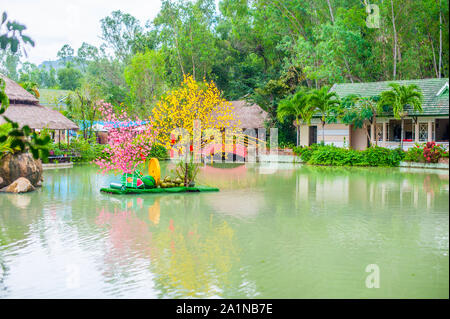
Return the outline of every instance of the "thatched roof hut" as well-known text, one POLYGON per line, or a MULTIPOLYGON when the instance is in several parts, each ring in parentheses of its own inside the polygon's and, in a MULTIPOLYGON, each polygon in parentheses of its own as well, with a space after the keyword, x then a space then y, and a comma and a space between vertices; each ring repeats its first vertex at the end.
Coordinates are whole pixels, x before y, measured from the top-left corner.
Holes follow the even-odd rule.
POLYGON ((264 128, 267 117, 267 112, 262 109, 259 105, 255 104, 251 104, 243 100, 238 100, 234 101, 230 101, 231 105, 233 109, 234 120, 230 125, 243 129, 247 129, 264 128))
MULTIPOLYGON (((42 129, 44 128, 58 130, 77 130, 78 126, 59 112, 40 105, 38 99, 15 82, 1 74, 0 77, 6 82, 5 92, 9 99, 10 104, 6 111, 3 115, 13 121, 17 122, 21 126, 27 125, 32 129, 42 129)), ((6 122, 0 115, 0 125, 6 122)))

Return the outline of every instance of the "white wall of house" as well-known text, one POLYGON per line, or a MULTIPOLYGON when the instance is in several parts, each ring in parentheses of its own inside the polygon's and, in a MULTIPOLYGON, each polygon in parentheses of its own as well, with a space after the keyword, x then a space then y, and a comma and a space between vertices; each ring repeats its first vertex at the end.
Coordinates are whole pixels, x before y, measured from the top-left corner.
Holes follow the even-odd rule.
MULTIPOLYGON (((310 126, 317 126, 317 143, 320 143, 322 141, 322 137, 324 135, 325 144, 330 145, 332 144, 339 147, 349 147, 349 126, 341 123, 325 124, 323 131, 325 133, 322 135, 322 125, 319 119, 313 119, 310 126)), ((300 128, 300 145, 306 146, 310 144, 310 133, 309 126, 301 123, 300 128)))
MULTIPOLYGON (((406 150, 418 143, 424 143, 430 141, 435 141, 448 149, 449 144, 448 140, 446 141, 436 140, 436 135, 441 136, 447 127, 439 127, 436 130, 436 119, 449 119, 445 116, 438 116, 436 117, 428 117, 404 118, 405 137, 411 140, 403 142, 403 149, 406 150)), ((324 129, 324 138, 325 144, 362 150, 367 147, 367 135, 364 128, 360 129, 352 129, 352 127, 341 123, 335 123, 333 124, 325 124, 324 129)), ((396 118, 377 118, 377 126, 370 126, 371 143, 380 146, 390 148, 398 148, 401 144, 400 139, 395 140, 394 131, 394 125, 401 125, 396 118)), ((311 125, 300 124, 300 145, 305 146, 310 145, 310 127, 317 126, 317 143, 322 142, 322 126, 319 119, 312 119, 311 125)), ((398 136, 398 129, 396 133, 398 136)), ((445 121, 441 126, 446 123, 445 121)))
POLYGON ((300 127, 300 146, 308 146, 309 144, 309 126, 304 124, 301 124, 300 127))
POLYGON ((368 139, 366 131, 367 131, 367 128, 355 128, 351 125, 349 129, 350 133, 350 146, 352 149, 359 150, 363 150, 367 148, 368 144, 368 139))
MULTIPOLYGON (((323 129, 324 133, 324 140, 325 144, 332 144, 339 147, 349 147, 349 126, 344 124, 325 124, 323 129)), ((322 140, 322 127, 323 126, 319 125, 317 131, 317 137, 319 144, 322 140)))

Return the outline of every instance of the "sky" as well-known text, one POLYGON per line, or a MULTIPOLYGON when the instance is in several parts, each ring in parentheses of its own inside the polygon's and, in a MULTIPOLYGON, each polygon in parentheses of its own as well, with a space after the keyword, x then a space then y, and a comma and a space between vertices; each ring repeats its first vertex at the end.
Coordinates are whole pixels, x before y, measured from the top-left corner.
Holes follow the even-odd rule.
POLYGON ((154 19, 161 7, 161 0, 43 0, 0 0, 0 12, 6 11, 10 20, 16 20, 27 27, 24 33, 32 38, 36 42, 34 47, 28 46, 26 49, 28 57, 23 57, 21 61, 28 61, 38 65, 42 62, 48 60, 56 60, 56 54, 64 44, 68 44, 76 51, 84 41, 98 47, 101 43, 101 34, 100 19, 110 15, 112 11, 118 10, 133 15, 140 21, 143 27, 148 20, 154 19))

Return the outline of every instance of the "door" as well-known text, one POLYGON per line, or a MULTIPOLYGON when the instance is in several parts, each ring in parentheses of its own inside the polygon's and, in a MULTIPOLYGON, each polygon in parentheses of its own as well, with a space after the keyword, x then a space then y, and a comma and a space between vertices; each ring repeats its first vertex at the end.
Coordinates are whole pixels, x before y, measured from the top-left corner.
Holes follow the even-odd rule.
POLYGON ((317 142, 317 126, 310 126, 309 129, 309 145, 316 144, 317 142))

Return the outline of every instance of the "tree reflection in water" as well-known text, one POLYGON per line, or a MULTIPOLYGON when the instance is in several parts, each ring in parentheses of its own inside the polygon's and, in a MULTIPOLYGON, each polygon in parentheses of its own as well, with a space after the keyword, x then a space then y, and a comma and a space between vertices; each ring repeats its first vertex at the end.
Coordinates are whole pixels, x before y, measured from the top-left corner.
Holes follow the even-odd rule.
POLYGON ((149 269, 153 275, 154 284, 161 297, 206 297, 219 296, 223 288, 231 284, 228 277, 232 267, 239 259, 239 250, 235 242, 234 231, 226 221, 219 221, 210 216, 209 220, 205 220, 205 215, 194 214, 195 202, 174 196, 162 196, 146 202, 138 198, 121 202, 121 207, 117 207, 111 210, 104 208, 100 210, 96 219, 96 224, 108 231, 108 245, 104 263, 110 267, 104 272, 105 276, 115 278, 126 275, 132 266, 129 262, 136 263, 137 258, 147 261, 149 269), (164 212, 186 214, 192 213, 188 218, 164 219, 164 212), (141 210, 147 211, 148 222, 143 220, 139 214, 141 210))

